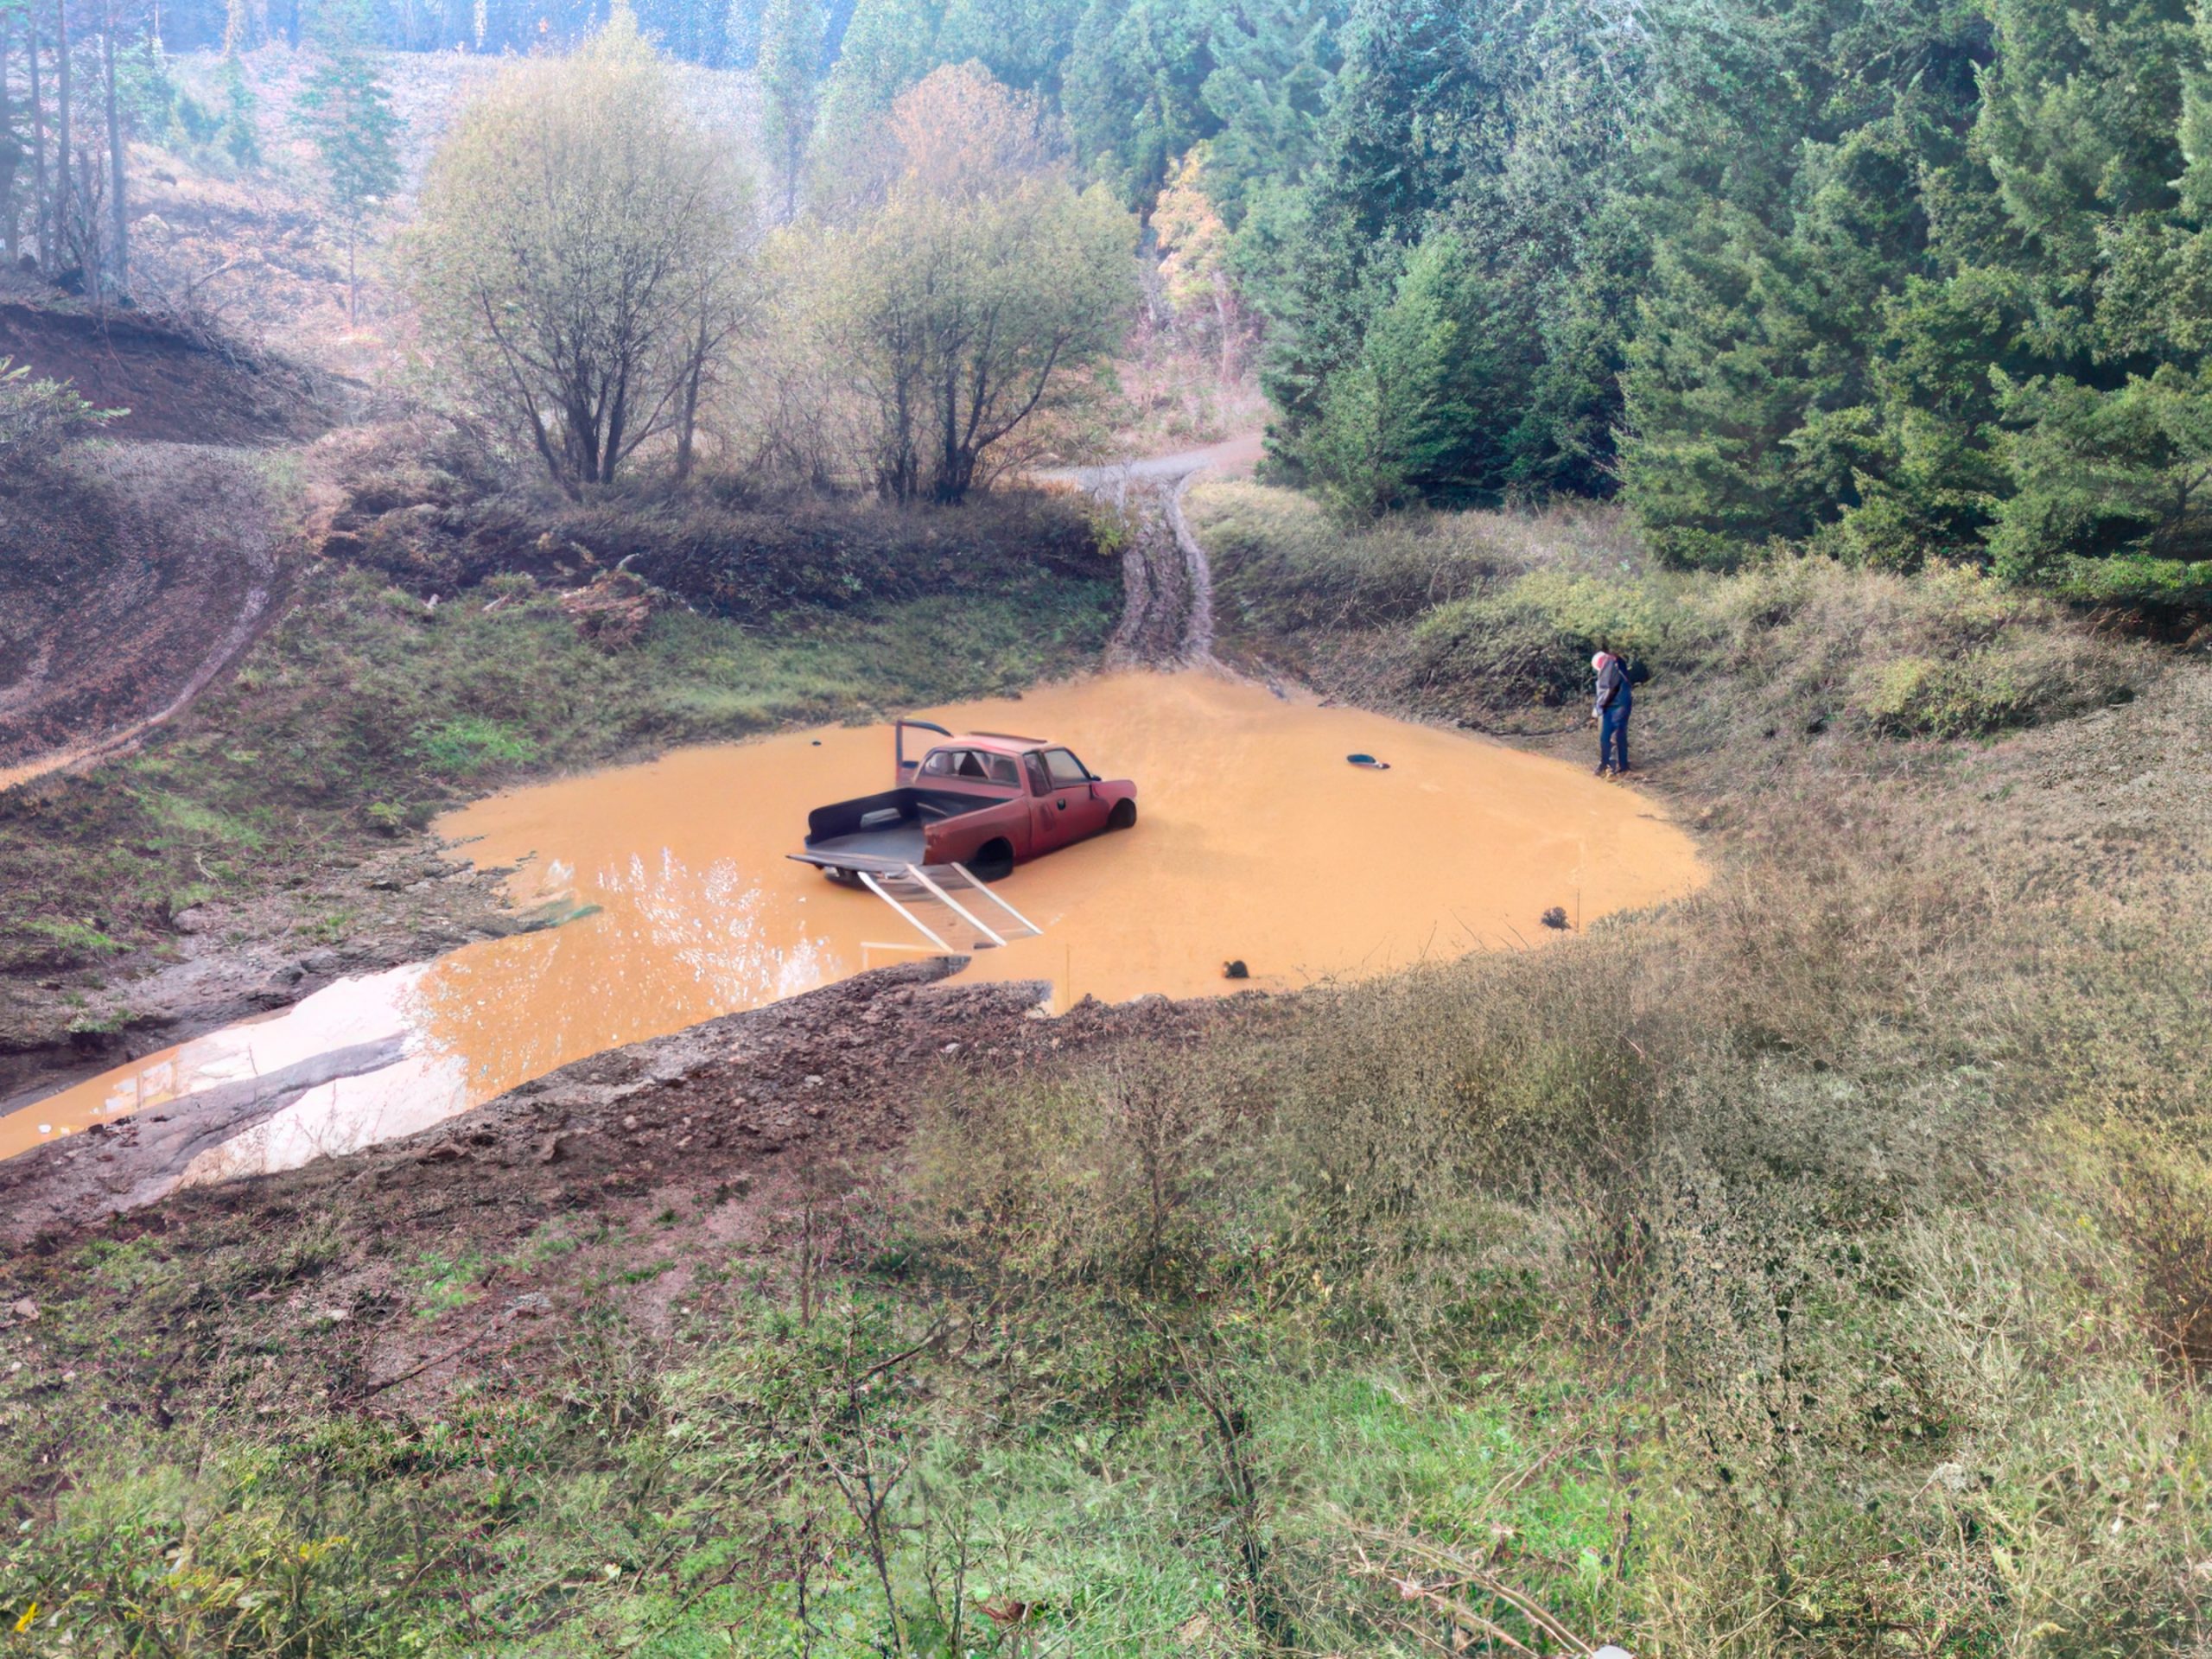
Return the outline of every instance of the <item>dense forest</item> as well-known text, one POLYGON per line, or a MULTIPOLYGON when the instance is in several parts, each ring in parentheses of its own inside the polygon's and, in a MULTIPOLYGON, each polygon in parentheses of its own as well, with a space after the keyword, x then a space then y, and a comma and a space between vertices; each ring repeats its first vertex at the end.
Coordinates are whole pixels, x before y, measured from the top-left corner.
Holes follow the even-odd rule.
MULTIPOLYGON (((1356 518, 1401 507, 1621 494, 1668 560, 1726 568, 1789 547, 1893 568, 1960 559, 2086 595, 2188 594, 2205 587, 2212 295, 2212 25, 2178 1, 1611 0, 1599 5, 1425 0, 641 0, 642 30, 677 57, 757 72, 791 211, 899 96, 940 67, 976 64, 1038 109, 1083 183, 1106 183, 1217 312, 1224 365, 1259 340, 1277 467, 1356 518)), ((224 111, 181 107, 163 54, 282 42, 507 53, 574 41, 604 21, 601 3, 394 0, 320 12, 297 0, 189 0, 150 13, 119 0, 10 0, 0 170, 10 248, 34 244, 33 213, 125 272, 124 169, 95 156, 182 119, 218 133, 224 111)))

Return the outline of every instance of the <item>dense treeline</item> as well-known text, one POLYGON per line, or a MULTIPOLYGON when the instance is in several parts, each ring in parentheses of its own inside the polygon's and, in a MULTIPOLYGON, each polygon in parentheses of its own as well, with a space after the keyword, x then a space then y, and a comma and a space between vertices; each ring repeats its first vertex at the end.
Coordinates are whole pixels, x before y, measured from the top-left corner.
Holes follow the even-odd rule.
POLYGON ((2203 587, 2212 416, 2207 384, 2212 273, 2212 26, 2182 1, 1661 0, 1653 5, 1303 0, 861 0, 828 80, 825 119, 964 56, 1057 102, 1081 162, 1142 213, 1196 191, 1228 234, 1223 260, 1243 300, 1267 319, 1278 459, 1353 514, 1425 503, 1623 492, 1663 555, 1687 564, 1729 565, 1783 544, 1901 568, 1936 556, 1988 561, 2010 575, 2105 591, 2203 587))
MULTIPOLYGON (((640 0, 642 32, 676 55, 758 70, 763 95, 764 203, 778 220, 881 190, 868 160, 898 99, 940 69, 971 65, 1024 100, 1079 185, 1102 183, 1142 218, 1183 312, 1205 317, 1224 374, 1262 332, 1277 462, 1353 517, 1402 506, 1621 493, 1667 558, 1726 567, 1783 545, 1896 568, 1955 557, 2087 592, 2196 592, 2206 586, 2212 280, 2212 25, 2182 0, 640 0)), ((365 0, 352 28, 381 44, 509 51, 582 39, 601 18, 597 0, 365 0)), ((312 38, 318 0, 186 0, 159 16, 170 45, 312 38)), ((52 39, 70 15, 105 49, 118 7, 15 0, 10 39, 45 17, 48 82, 61 65, 52 39)), ((0 126, 25 130, 38 113, 21 73, 0 126)))
POLYGON ((2010 575, 2088 583, 2187 582, 2206 548, 2198 488, 2212 454, 2204 353, 2207 47, 2203 24, 2179 3, 1934 5, 1823 0, 1751 5, 1689 0, 1613 16, 1578 7, 1459 8, 1363 0, 1343 35, 1344 62, 1293 228, 1281 249, 1249 250, 1256 292, 1277 324, 1273 370, 1286 454, 1349 507, 1556 491, 1624 492, 1661 551, 1686 563, 1732 564, 1779 542, 1900 567, 1935 556, 1990 559, 2010 575))

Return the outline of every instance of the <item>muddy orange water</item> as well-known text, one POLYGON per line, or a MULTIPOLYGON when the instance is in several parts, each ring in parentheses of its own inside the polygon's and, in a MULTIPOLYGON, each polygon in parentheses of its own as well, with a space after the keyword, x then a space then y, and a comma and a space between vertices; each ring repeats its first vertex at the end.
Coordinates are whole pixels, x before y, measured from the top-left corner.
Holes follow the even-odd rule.
MULTIPOLYGON (((1140 823, 1023 866, 996 889, 1045 934, 976 955, 969 976, 1049 982, 1052 1003, 1234 990, 1224 962, 1245 961, 1254 986, 1284 989, 1548 938, 1538 918, 1554 905, 1584 920, 1679 896, 1703 879, 1694 843, 1655 804, 1576 766, 1206 674, 1100 677, 931 714, 953 729, 1018 731, 1068 744, 1097 772, 1138 781, 1140 823), (1387 772, 1348 766, 1352 752, 1388 760, 1387 772)), ((880 899, 791 861, 812 806, 890 786, 890 736, 878 727, 831 729, 675 753, 656 762, 501 794, 447 817, 438 827, 483 864, 521 863, 509 892, 518 905, 563 899, 599 909, 554 930, 467 946, 436 962, 327 987, 285 1014, 182 1045, 0 1119, 0 1154, 208 1086, 394 1033, 408 1039, 408 1058, 381 1071, 325 1085, 196 1165, 196 1179, 286 1166, 416 1129, 577 1058, 804 991, 870 967, 930 953, 917 931, 880 899)))

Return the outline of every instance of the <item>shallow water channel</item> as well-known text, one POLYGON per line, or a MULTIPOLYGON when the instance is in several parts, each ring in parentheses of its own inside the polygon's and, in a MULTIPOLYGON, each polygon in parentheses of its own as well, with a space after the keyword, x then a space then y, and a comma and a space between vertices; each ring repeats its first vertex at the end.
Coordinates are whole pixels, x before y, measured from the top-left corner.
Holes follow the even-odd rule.
MULTIPOLYGON (((1684 894, 1703 879, 1694 844, 1653 802, 1567 763, 1354 709, 1281 698, 1250 683, 1192 673, 1100 677, 929 714, 952 729, 1023 733, 1071 746, 1097 774, 1137 781, 1140 823, 1020 867, 996 890, 1045 932, 976 956, 969 976, 1047 982, 1055 1010, 1080 1000, 1296 988, 1552 938, 1538 918, 1553 906, 1581 922, 1684 894), (1388 761, 1388 771, 1348 766, 1354 752, 1388 761), (1224 977, 1231 959, 1249 964, 1247 982, 1224 977)), ((791 861, 812 806, 892 786, 887 729, 831 728, 677 752, 654 762, 510 791, 448 815, 437 828, 481 864, 520 866, 508 885, 513 902, 597 907, 556 929, 466 946, 437 961, 330 985, 289 1010, 156 1053, 0 1119, 0 1154, 352 1045, 401 1036, 407 1058, 370 1074, 330 1082, 196 1161, 188 1180, 283 1167, 416 1130, 579 1058, 932 951, 884 901, 791 861)))

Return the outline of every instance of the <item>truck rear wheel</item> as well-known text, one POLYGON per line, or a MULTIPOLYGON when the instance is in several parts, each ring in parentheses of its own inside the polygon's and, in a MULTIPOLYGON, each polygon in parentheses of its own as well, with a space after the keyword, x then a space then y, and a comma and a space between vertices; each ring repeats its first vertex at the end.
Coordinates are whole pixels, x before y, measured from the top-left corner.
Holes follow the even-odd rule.
POLYGON ((995 882, 1010 875, 1014 866, 1014 850, 1011 842, 1001 837, 985 844, 969 862, 969 868, 978 880, 987 882, 995 882))
POLYGON ((1120 830, 1133 828, 1137 821, 1137 810, 1135 801, 1125 799, 1116 803, 1110 811, 1108 824, 1109 830, 1120 830))

